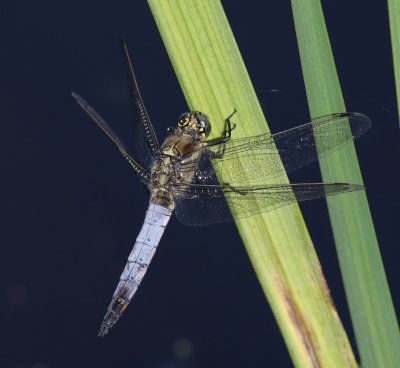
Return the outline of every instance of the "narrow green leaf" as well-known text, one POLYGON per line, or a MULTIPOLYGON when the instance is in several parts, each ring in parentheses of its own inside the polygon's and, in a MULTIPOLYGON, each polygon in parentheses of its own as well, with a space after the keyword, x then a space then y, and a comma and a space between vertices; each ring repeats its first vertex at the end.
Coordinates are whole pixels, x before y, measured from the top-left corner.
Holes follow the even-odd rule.
MULTIPOLYGON (((294 363, 296 367, 355 367, 356 363, 345 333, 333 305, 314 249, 297 204, 278 209, 269 213, 237 221, 237 226, 262 287, 277 320, 294 363)), ((220 135, 224 128, 224 119, 236 108, 238 112, 233 119, 238 125, 232 134, 234 138, 260 134, 269 131, 267 125, 232 32, 220 2, 215 0, 148 0, 153 14, 190 109, 199 110, 208 114, 213 125, 214 137, 220 135)), ((288 182, 284 175, 279 182, 288 182)), ((240 288, 237 295, 240 299, 240 288)))
POLYGON ((393 61, 395 81, 399 119, 400 123, 400 0, 388 0, 388 7, 390 27, 391 40, 393 61))
MULTIPOLYGON (((344 283, 363 368, 398 367, 400 360, 400 339, 399 330, 382 262, 372 219, 365 191, 342 196, 327 198, 328 206, 344 283)), ((311 116, 315 117, 346 110, 324 19, 322 8, 319 0, 291 0, 305 84, 311 116)), ((362 183, 362 178, 354 146, 352 143, 319 161, 324 181, 335 181, 355 183, 362 183)))

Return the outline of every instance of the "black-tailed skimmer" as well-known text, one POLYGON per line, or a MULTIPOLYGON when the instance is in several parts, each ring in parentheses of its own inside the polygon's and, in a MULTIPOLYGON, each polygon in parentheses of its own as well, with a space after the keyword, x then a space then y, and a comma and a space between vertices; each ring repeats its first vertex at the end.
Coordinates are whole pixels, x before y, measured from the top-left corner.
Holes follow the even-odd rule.
POLYGON ((169 133, 163 144, 159 145, 157 138, 140 94, 132 65, 125 43, 122 40, 122 48, 129 75, 131 96, 138 114, 136 129, 136 155, 131 154, 121 140, 87 102, 76 94, 72 94, 80 106, 115 144, 150 192, 150 202, 142 228, 131 252, 98 334, 103 337, 117 321, 132 299, 144 276, 173 211, 180 222, 189 225, 200 226, 235 219, 240 219, 279 208, 294 203, 363 189, 363 185, 343 183, 320 183, 276 184, 277 178, 300 168, 330 153, 363 134, 372 124, 367 116, 357 113, 339 113, 315 119, 309 123, 278 133, 235 139, 232 132, 236 125, 232 123, 232 116, 236 110, 226 119, 226 130, 220 138, 207 140, 212 128, 207 115, 197 111, 182 114, 175 129, 169 129, 169 133))

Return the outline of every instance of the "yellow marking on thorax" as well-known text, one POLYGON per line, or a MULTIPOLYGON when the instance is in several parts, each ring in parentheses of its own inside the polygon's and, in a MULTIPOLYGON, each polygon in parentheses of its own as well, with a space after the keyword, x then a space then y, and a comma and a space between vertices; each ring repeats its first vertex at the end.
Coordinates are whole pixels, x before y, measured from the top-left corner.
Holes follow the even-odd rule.
POLYGON ((177 156, 179 153, 177 149, 176 150, 175 145, 173 145, 171 146, 163 147, 162 150, 164 154, 171 157, 172 156, 177 156))
POLYGON ((160 185, 164 185, 168 183, 169 179, 170 179, 168 175, 162 174, 159 177, 159 183, 160 185))
POLYGON ((166 156, 162 158, 163 164, 166 165, 170 165, 171 163, 171 158, 170 156, 166 156))

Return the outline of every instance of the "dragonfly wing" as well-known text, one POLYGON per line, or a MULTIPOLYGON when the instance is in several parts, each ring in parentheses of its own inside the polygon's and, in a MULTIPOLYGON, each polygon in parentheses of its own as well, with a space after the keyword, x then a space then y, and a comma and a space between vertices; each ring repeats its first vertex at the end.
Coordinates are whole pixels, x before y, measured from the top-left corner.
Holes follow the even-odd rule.
POLYGON ((121 139, 117 136, 111 128, 91 106, 80 96, 73 92, 72 95, 81 107, 97 125, 108 137, 118 148, 122 155, 124 156, 143 182, 147 183, 150 178, 150 174, 134 159, 132 154, 128 150, 125 146, 121 139))
POLYGON ((358 113, 338 113, 314 119, 309 123, 272 135, 277 147, 286 172, 291 172, 299 169, 329 154, 361 136, 369 129, 372 123, 370 119, 365 115, 358 113))
POLYGON ((364 189, 362 185, 342 183, 300 183, 298 184, 275 184, 252 186, 243 186, 233 187, 228 184, 222 185, 200 185, 192 184, 182 185, 176 205, 176 214, 179 221, 185 224, 193 226, 199 226, 244 218, 254 215, 274 210, 278 208, 299 202, 322 198, 329 196, 356 191, 364 189))
POLYGON ((215 171, 221 183, 228 183, 234 185, 263 183, 272 178, 281 176, 299 169, 338 149, 347 143, 363 134, 371 126, 371 121, 367 116, 356 113, 339 113, 316 119, 306 124, 273 135, 267 134, 239 139, 232 139, 224 144, 204 148, 200 156, 197 151, 183 158, 180 167, 181 171, 203 179, 212 176, 215 171))
POLYGON ((142 162, 140 163, 149 169, 155 157, 158 157, 160 150, 158 140, 141 96, 131 59, 126 45, 123 39, 121 39, 121 47, 128 74, 130 95, 136 110, 137 115, 135 121, 134 132, 135 148, 142 162))

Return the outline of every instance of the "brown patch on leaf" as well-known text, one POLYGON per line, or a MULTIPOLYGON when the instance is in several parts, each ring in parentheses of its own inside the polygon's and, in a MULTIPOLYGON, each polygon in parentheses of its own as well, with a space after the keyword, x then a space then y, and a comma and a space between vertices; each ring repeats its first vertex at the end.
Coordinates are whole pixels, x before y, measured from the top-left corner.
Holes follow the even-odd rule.
POLYGON ((313 334, 308 327, 306 322, 301 313, 294 299, 282 280, 279 275, 275 274, 275 280, 283 297, 285 307, 292 324, 301 340, 306 352, 312 367, 318 368, 322 366, 318 360, 318 356, 316 352, 320 347, 314 345, 317 339, 313 338, 313 334))
MULTIPOLYGON (((312 367, 319 368, 325 366, 322 361, 318 361, 319 357, 318 352, 320 348, 318 344, 318 340, 314 332, 310 327, 306 317, 300 310, 292 295, 279 275, 275 273, 274 278, 276 283, 281 293, 285 308, 294 328, 302 343, 309 359, 310 365, 312 367)), ((332 299, 326 281, 321 271, 320 276, 322 283, 324 296, 330 310, 337 321, 341 323, 332 299)), ((347 339, 344 333, 341 339, 342 343, 341 350, 347 362, 349 367, 356 367, 352 353, 348 346, 347 339)))
MULTIPOLYGON (((333 300, 326 280, 321 268, 319 266, 319 274, 324 293, 325 299, 331 311, 333 316, 340 325, 343 326, 340 319, 335 305, 333 300)), ((343 331, 343 336, 341 337, 342 345, 342 351, 347 361, 349 366, 354 366, 354 358, 353 353, 350 348, 347 339, 347 337, 343 331)))

